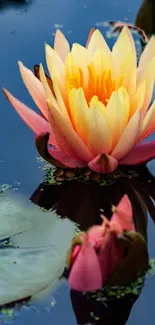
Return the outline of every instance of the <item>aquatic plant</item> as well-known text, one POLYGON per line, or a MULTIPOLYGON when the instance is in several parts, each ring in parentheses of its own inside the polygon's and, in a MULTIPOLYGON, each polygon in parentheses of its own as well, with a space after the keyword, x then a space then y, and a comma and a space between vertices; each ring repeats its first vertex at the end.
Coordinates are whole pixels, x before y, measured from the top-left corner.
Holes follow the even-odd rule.
POLYGON ((79 291, 91 291, 99 289, 106 285, 125 285, 129 284, 137 279, 139 273, 144 273, 148 267, 148 259, 147 248, 145 240, 137 231, 136 233, 133 218, 131 202, 125 194, 117 206, 112 208, 113 214, 111 220, 109 221, 102 215, 103 221, 102 225, 98 226, 97 225, 90 228, 87 232, 83 232, 74 238, 68 257, 69 278, 68 279, 72 289, 79 291))
POLYGON ((68 42, 62 33, 57 30, 54 42, 54 49, 46 44, 46 60, 51 79, 45 75, 42 65, 36 70, 36 76, 19 61, 20 71, 24 82, 40 111, 42 116, 39 115, 17 99, 4 88, 5 94, 20 116, 36 135, 36 143, 38 150, 43 157, 57 167, 72 168, 89 166, 91 170, 101 173, 109 173, 114 171, 118 165, 137 165, 148 161, 155 156, 155 141, 141 142, 154 132, 155 126, 155 102, 150 106, 154 84, 155 60, 155 42, 154 37, 149 41, 142 54, 137 68, 136 52, 134 42, 129 30, 126 25, 121 32, 111 51, 99 30, 91 30, 85 47, 74 42, 71 50, 68 42))

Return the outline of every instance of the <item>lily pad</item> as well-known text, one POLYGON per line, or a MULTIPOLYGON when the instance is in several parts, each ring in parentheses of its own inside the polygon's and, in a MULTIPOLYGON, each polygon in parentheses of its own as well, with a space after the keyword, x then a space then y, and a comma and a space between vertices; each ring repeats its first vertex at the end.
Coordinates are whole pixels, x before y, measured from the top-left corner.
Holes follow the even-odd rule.
POLYGON ((1 239, 12 236, 9 243, 13 244, 13 247, 1 246, 0 251, 0 305, 6 304, 32 296, 41 291, 49 288, 50 292, 52 287, 63 273, 66 262, 66 257, 77 227, 74 223, 67 218, 63 220, 52 211, 45 212, 35 205, 30 202, 26 202, 22 196, 18 195, 12 195, 8 194, 0 198, 0 224, 1 222, 0 235, 1 239))

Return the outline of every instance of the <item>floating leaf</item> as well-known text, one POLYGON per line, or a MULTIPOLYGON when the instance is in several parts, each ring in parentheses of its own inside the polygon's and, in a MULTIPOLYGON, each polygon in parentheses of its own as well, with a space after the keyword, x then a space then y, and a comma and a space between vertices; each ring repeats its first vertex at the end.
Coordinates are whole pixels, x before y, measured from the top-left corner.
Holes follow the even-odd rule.
POLYGON ((10 240, 12 245, 17 246, 18 247, 7 247, 1 246, 0 251, 0 305, 6 304, 18 300, 32 296, 38 292, 49 288, 48 292, 52 290, 53 285, 63 273, 65 267, 67 252, 69 248, 77 227, 73 222, 68 219, 63 220, 52 211, 45 212, 35 205, 30 202, 26 202, 21 195, 7 195, 0 198, 0 217, 1 227, 0 229, 1 239, 12 236, 10 240))
POLYGON ((62 274, 64 267, 62 256, 59 250, 54 247, 49 246, 44 248, 36 248, 20 249, 11 248, 1 249, 0 252, 0 305, 2 305, 15 301, 26 298, 31 296, 37 292, 51 285, 62 274))

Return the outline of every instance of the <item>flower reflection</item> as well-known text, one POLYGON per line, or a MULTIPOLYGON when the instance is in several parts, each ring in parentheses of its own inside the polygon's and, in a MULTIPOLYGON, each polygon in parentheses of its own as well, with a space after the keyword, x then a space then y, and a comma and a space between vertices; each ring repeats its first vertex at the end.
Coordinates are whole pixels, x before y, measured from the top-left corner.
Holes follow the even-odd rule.
POLYGON ((132 204, 134 221, 136 225, 136 230, 140 228, 140 232, 146 239, 147 209, 150 213, 151 218, 155 221, 155 209, 153 201, 155 198, 155 182, 154 178, 145 165, 134 170, 132 177, 132 173, 125 177, 127 167, 124 167, 124 177, 122 174, 120 177, 114 178, 112 182, 103 185, 98 182, 92 180, 88 181, 80 181, 75 179, 61 181, 52 185, 45 182, 41 183, 31 196, 31 200, 35 203, 47 209, 53 208, 60 215, 64 218, 66 216, 78 224, 79 224, 81 231, 86 230, 95 224, 101 224, 102 221, 100 215, 102 210, 109 220, 111 216, 111 209, 112 205, 116 206, 124 194, 128 195, 132 204))
MULTIPOLYGON (((46 183, 42 183, 33 194, 31 198, 32 201, 48 209, 53 208, 63 217, 67 217, 79 224, 81 230, 85 232, 89 229, 94 229, 94 225, 99 225, 99 229, 102 229, 102 220, 100 216, 102 212, 111 222, 111 211, 112 205, 117 206, 125 193, 130 199, 132 205, 134 225, 136 231, 135 238, 140 238, 140 243, 147 243, 147 209, 155 222, 155 207, 152 198, 155 198, 155 181, 153 177, 145 166, 140 166, 133 172, 134 176, 116 178, 112 183, 102 186, 95 181, 62 180, 60 184, 50 185, 46 183)), ((118 286, 118 300, 115 287, 112 295, 111 290, 105 291, 106 285, 103 289, 90 293, 86 293, 71 289, 70 293, 73 309, 75 313, 78 324, 112 324, 117 321, 120 324, 124 325, 129 316, 132 306, 140 294, 144 283, 145 278, 139 279, 139 284, 133 285, 133 292, 127 285, 130 281, 131 277, 136 278, 133 265, 137 265, 137 255, 142 256, 138 252, 142 250, 136 241, 131 247, 129 260, 126 259, 127 263, 122 269, 118 269, 114 277, 109 278, 109 285, 111 279, 111 285, 115 283, 126 283, 121 292, 118 286), (125 266, 126 272, 123 271, 125 266), (127 289, 127 294, 124 293, 127 289)), ((146 269, 147 263, 147 251, 146 244, 142 244, 144 255, 144 269, 146 269)), ((69 273, 66 268, 64 274, 68 279, 69 273)), ((130 233, 126 243, 131 243, 130 233)), ((127 173, 126 167, 124 167, 124 174, 127 173)), ((79 240, 80 234, 75 238, 79 240)))
POLYGON ((28 8, 26 7, 32 3, 32 0, 0 0, 0 10, 2 10, 6 9, 10 7, 14 7, 21 8, 25 7, 25 10, 28 8))
POLYGON ((84 324, 102 325, 104 324, 108 325, 114 324, 118 322, 119 325, 123 325, 126 324, 128 318, 132 307, 137 298, 136 296, 126 298, 122 299, 114 299, 110 298, 107 300, 98 299, 92 298, 87 294, 83 294, 72 289, 70 293, 73 309, 77 320, 77 324, 81 325, 84 324))
POLYGON ((154 132, 155 126, 155 101, 150 108, 154 83, 155 59, 155 41, 153 37, 146 47, 137 66, 135 45, 129 29, 125 26, 121 32, 112 50, 108 46, 99 30, 91 30, 86 47, 74 43, 71 50, 68 42, 62 33, 57 30, 54 42, 54 50, 46 44, 46 59, 52 81, 45 75, 42 65, 36 73, 37 77, 19 61, 20 71, 25 84, 41 112, 42 117, 26 106, 4 89, 5 94, 20 116, 36 135, 37 148, 44 158, 50 161, 57 166, 75 168, 88 166, 91 170, 101 173, 109 173, 114 171, 118 165, 135 165, 151 160, 155 155, 155 141, 141 142, 154 132), (46 143, 52 146, 42 150, 46 143))
POLYGON ((119 285, 124 285, 137 279, 139 272, 144 273, 148 267, 148 259, 146 243, 143 237, 136 232, 133 219, 131 203, 125 194, 117 206, 117 207, 112 206, 113 214, 109 222, 103 215, 102 217, 103 221, 101 226, 92 226, 85 234, 84 232, 74 238, 71 249, 69 253, 68 260, 69 276, 68 280, 71 288, 80 291, 91 291, 99 289, 108 284, 119 285))

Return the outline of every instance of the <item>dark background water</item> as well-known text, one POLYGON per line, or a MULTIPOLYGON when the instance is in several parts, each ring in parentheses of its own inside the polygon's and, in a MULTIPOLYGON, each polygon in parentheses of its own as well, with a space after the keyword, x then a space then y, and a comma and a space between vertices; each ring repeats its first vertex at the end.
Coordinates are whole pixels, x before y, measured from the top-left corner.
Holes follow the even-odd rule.
MULTIPOLYGON (((17 61, 20 60, 29 68, 33 68, 34 64, 42 62, 45 67, 44 42, 53 45, 53 35, 57 27, 61 28, 71 43, 75 41, 85 44, 86 38, 90 28, 98 23, 109 20, 119 20, 131 22, 133 23, 142 0, 118 0, 114 1, 100 0, 54 0, 30 0, 28 1, 0 1, 0 87, 4 86, 20 99, 31 107, 36 109, 34 104, 29 95, 22 82, 18 69, 17 61)), ((37 153, 35 147, 33 134, 24 124, 7 101, 1 90, 0 93, 0 108, 1 112, 0 119, 0 183, 13 183, 14 188, 17 186, 29 197, 42 180, 43 174, 42 170, 38 168, 38 164, 36 160, 37 153)), ((64 285, 57 292, 55 296, 57 303, 50 314, 23 311, 20 316, 13 322, 17 324, 34 324, 32 323, 42 324, 75 325, 76 321, 70 302, 68 285, 64 285)), ((137 323, 153 325, 155 322, 154 299, 155 278, 150 278, 147 282, 140 297, 133 307, 130 317, 127 323, 128 325, 137 323)), ((148 229, 149 233, 149 248, 150 256, 155 257, 155 237, 153 223, 149 221, 148 229)), ((150 164, 151 171, 155 172, 155 164, 153 160, 150 164)), ((100 27, 100 29, 105 35, 105 28, 100 27)), ((112 44, 113 40, 109 39, 109 44, 112 44)))

